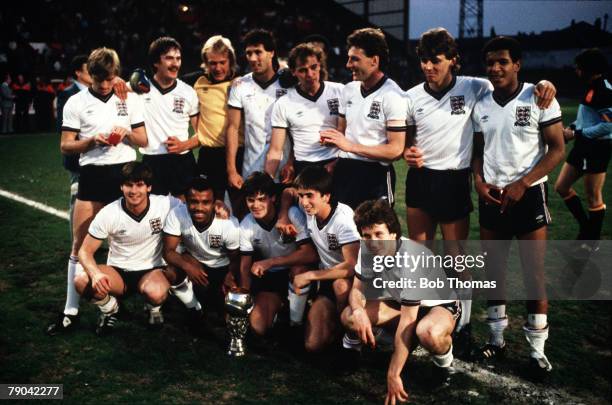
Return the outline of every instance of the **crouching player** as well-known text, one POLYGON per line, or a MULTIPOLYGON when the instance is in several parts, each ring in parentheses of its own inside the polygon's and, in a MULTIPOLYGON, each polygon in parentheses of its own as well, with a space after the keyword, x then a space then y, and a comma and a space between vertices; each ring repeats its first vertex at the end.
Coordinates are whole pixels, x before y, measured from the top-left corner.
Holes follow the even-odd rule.
MULTIPOLYGON (((524 327, 525 336, 531 348, 530 365, 535 377, 542 378, 553 368, 543 351, 548 334, 547 310, 548 306, 545 287, 544 262, 548 225, 551 219, 547 204, 547 176, 564 158, 564 146, 560 107, 556 99, 546 111, 537 106, 534 85, 519 82, 518 75, 521 65, 521 47, 517 40, 507 37, 495 37, 484 46, 483 53, 487 74, 494 88, 482 97, 473 110, 474 132, 474 155, 473 160, 474 184, 479 196, 480 233, 487 256, 487 277, 496 280, 498 290, 504 292, 506 262, 511 241, 514 236, 519 240, 519 249, 525 286, 528 291, 527 312, 527 321, 524 327)), ((480 355, 486 359, 499 358, 503 356, 505 348, 503 333, 508 324, 505 301, 488 301, 488 322, 490 329, 489 341, 481 350, 480 355)), ((490 297, 498 300, 503 297, 490 297)))
POLYGON ((172 286, 172 293, 189 309, 193 330, 201 332, 203 316, 202 305, 194 294, 193 283, 203 288, 206 300, 219 310, 223 307, 224 297, 231 287, 236 285, 234 281, 238 274, 239 258, 238 252, 239 244, 239 229, 235 218, 221 219, 215 216, 215 200, 212 186, 205 177, 196 177, 191 182, 186 193, 186 203, 174 208, 168 216, 163 231, 164 257, 170 266, 165 273, 172 286), (180 242, 186 250, 182 253, 176 252, 180 242))
POLYGON ((295 292, 299 294, 313 282, 318 282, 318 289, 308 314, 305 330, 305 349, 310 352, 320 352, 333 343, 339 331, 339 315, 347 304, 359 248, 359 236, 353 218, 353 211, 349 206, 336 202, 331 194, 332 186, 331 176, 324 167, 311 166, 303 170, 295 181, 300 203, 307 215, 307 229, 320 258, 320 269, 308 271, 295 276, 292 281, 295 292))
POLYGON ((76 289, 80 295, 90 299, 100 308, 101 313, 96 329, 96 334, 103 335, 112 331, 118 318, 119 308, 118 298, 125 296, 129 292, 137 291, 144 296, 149 304, 149 324, 156 327, 164 323, 160 309, 167 296, 169 285, 161 270, 165 267, 162 257, 162 241, 161 234, 164 222, 172 207, 181 202, 173 197, 151 195, 152 171, 147 165, 139 162, 131 162, 123 166, 121 188, 123 197, 104 207, 94 218, 78 254, 85 271, 76 273, 75 280, 76 289), (109 252, 106 265, 97 264, 93 256, 105 239, 109 241, 109 252))
MULTIPOLYGON (((251 291, 255 297, 254 308, 250 315, 250 324, 253 331, 260 336, 264 336, 273 326, 275 318, 287 300, 289 276, 293 276, 306 270, 306 266, 317 262, 318 258, 315 248, 306 233, 306 217, 296 206, 289 209, 289 219, 298 232, 294 237, 288 237, 281 234, 275 227, 278 218, 276 204, 278 187, 270 176, 261 172, 255 172, 248 177, 243 186, 246 204, 250 213, 240 223, 240 250, 241 256, 240 269, 241 273, 240 286, 251 291)), ((293 323, 301 323, 306 301, 301 305, 291 296, 290 301, 290 316, 293 323)))
MULTIPOLYGON (((460 301, 450 300, 416 300, 410 295, 419 295, 418 289, 400 288, 389 288, 387 284, 377 285, 373 280, 375 276, 371 263, 369 267, 360 259, 355 269, 355 278, 349 297, 349 305, 342 313, 342 323, 349 332, 343 342, 346 347, 366 344, 375 347, 376 343, 374 328, 381 328, 395 335, 393 352, 387 374, 387 395, 385 403, 394 404, 398 401, 407 401, 408 397, 401 378, 401 373, 411 351, 419 344, 431 353, 435 366, 436 381, 447 383, 453 371, 452 334, 461 313, 460 301), (367 300, 365 290, 369 290, 367 300), (348 339, 351 335, 356 339, 348 339)), ((405 252, 409 254, 420 254, 429 250, 425 247, 401 236, 401 227, 395 213, 385 200, 371 200, 361 204, 355 211, 355 222, 362 237, 371 253, 394 257, 398 252, 405 252)), ((388 268, 379 275, 389 281, 399 281, 403 271, 394 271, 388 268)), ((431 269, 425 269, 427 277, 432 277, 431 269)))

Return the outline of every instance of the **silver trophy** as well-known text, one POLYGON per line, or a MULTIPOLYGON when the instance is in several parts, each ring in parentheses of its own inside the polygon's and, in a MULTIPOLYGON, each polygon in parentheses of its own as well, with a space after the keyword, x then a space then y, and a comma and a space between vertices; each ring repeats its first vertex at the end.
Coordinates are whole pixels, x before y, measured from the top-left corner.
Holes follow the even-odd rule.
POLYGON ((225 309, 228 315, 228 330, 230 338, 230 342, 227 354, 233 357, 240 357, 246 355, 245 339, 249 323, 249 315, 253 308, 253 300, 251 295, 245 289, 237 288, 232 288, 225 298, 225 309))

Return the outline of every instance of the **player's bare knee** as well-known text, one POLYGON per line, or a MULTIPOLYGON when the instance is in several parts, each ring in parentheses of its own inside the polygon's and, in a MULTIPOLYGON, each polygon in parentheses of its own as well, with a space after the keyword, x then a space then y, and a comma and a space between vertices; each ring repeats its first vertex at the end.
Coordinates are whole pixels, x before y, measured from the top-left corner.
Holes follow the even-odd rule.
POLYGON ((143 290, 143 294, 150 303, 154 305, 161 305, 167 298, 168 294, 168 290, 165 286, 156 284, 149 283, 143 290))
POLYGON ((75 288, 80 295, 84 295, 83 294, 87 288, 90 283, 90 280, 88 276, 85 272, 80 272, 75 275, 73 280, 74 282, 75 288))

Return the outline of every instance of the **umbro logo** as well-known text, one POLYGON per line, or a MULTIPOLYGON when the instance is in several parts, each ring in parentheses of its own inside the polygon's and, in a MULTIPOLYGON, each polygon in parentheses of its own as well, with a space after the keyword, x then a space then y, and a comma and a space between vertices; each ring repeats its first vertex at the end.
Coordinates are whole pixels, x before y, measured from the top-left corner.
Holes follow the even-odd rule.
POLYGON ((483 115, 485 116, 481 117, 481 121, 484 122, 488 122, 489 116, 487 115, 483 115))
POLYGON ((424 109, 422 108, 418 108, 416 111, 417 114, 419 114, 423 113, 424 109))
POLYGON ((542 214, 538 215, 535 219, 537 223, 540 223, 544 221, 544 216, 545 215, 542 214))
POLYGON ((117 234, 118 235, 124 235, 128 232, 127 231, 126 229, 122 229, 118 231, 117 234))
POLYGON ((260 244, 261 244, 261 239, 257 238, 254 238, 253 241, 253 243, 257 245, 260 244))
POLYGON ((94 111, 92 110, 87 110, 86 113, 87 115, 91 115, 94 111))
POLYGON ((302 112, 304 111, 298 111, 296 114, 297 117, 302 117, 304 113, 302 112))

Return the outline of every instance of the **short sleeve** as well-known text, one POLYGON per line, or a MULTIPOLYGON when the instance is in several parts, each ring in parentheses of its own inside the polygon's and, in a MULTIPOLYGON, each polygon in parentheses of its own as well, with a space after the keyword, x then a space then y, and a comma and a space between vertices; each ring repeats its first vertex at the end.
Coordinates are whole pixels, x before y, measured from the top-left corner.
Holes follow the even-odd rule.
POLYGON ((249 223, 249 216, 240 223, 240 233, 239 237, 240 241, 239 246, 240 244, 240 252, 246 254, 251 254, 254 252, 254 248, 252 244, 252 240, 253 234, 252 229, 249 223))
POLYGON ((236 219, 224 220, 224 245, 226 249, 230 251, 239 249, 240 245, 240 231, 239 226, 236 219))
POLYGON ((346 109, 347 99, 349 98, 350 86, 346 84, 342 90, 339 100, 339 109, 338 107, 339 116, 344 117, 346 113, 346 109))
POLYGON ((190 97, 189 98, 189 109, 188 114, 191 118, 192 117, 199 115, 199 100, 197 94, 195 90, 189 87, 189 89, 188 87, 190 97))
POLYGON ((471 77, 472 83, 472 87, 477 101, 484 96, 489 90, 493 92, 493 86, 489 80, 479 78, 471 77))
POLYGON ((482 132, 482 129, 480 125, 480 115, 478 112, 478 106, 477 106, 473 109, 472 113, 471 118, 473 128, 473 132, 482 132))
POLYGON ((355 224, 352 218, 348 216, 346 216, 339 227, 338 234, 338 241, 341 246, 358 241, 360 240, 360 236, 358 232, 355 224))
POLYGON ((289 211, 289 217, 290 221, 295 227, 297 231, 296 240, 298 244, 303 241, 310 239, 307 230, 306 217, 302 211, 298 207, 292 206, 289 211))
POLYGON ((108 238, 111 231, 111 223, 110 219, 113 217, 108 210, 113 206, 111 204, 100 211, 97 214, 94 219, 91 223, 89 227, 88 232, 91 236, 99 240, 103 240, 108 238))
POLYGON ((144 108, 142 98, 137 96, 130 93, 128 96, 129 108, 129 114, 130 124, 132 129, 137 128, 144 125, 144 108))
POLYGON ((417 123, 416 122, 414 118, 414 102, 410 96, 406 95, 406 122, 408 126, 413 126, 417 123))
POLYGON ((62 127, 62 131, 80 132, 81 125, 78 112, 78 107, 79 103, 77 101, 78 96, 75 95, 74 97, 70 97, 66 103, 63 110, 62 127))
POLYGON ((539 123, 540 129, 554 124, 562 120, 560 106, 557 100, 554 98, 551 104, 547 109, 540 109, 541 113, 539 119, 539 123))
POLYGON ((289 124, 286 117, 285 105, 285 101, 287 96, 283 96, 273 105, 271 117, 271 124, 273 128, 283 128, 285 129, 289 127, 289 124))
POLYGON ((171 210, 166 219, 163 230, 164 233, 169 235, 176 236, 181 236, 181 231, 180 222, 178 216, 181 206, 177 206, 171 210))
POLYGON ((383 112, 385 116, 386 121, 393 121, 397 120, 406 121, 406 98, 404 94, 399 91, 390 91, 384 95, 383 102, 383 112))
POLYGON ((237 109, 243 109, 243 106, 240 94, 241 79, 236 79, 232 84, 229 90, 228 105, 229 107, 237 109))

